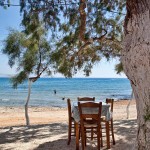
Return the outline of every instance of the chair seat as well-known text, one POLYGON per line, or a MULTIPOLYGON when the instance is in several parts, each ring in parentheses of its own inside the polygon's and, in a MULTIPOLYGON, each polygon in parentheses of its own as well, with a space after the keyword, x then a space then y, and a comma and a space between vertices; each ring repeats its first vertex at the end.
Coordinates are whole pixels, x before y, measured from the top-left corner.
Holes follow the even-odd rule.
POLYGON ((90 123, 84 123, 84 125, 86 128, 90 127, 88 128, 93 128, 97 127, 97 124, 95 123, 96 124, 92 123, 88 124, 90 123))
POLYGON ((83 121, 84 125, 94 126, 97 125, 97 121, 96 121, 92 119, 87 119, 83 121))

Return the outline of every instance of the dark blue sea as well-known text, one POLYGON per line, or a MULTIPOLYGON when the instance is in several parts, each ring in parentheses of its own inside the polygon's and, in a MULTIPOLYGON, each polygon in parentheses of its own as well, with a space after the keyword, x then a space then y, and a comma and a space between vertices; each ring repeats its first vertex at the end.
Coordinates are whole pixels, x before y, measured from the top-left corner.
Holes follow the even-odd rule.
MULTIPOLYGON (((95 97, 97 102, 98 101, 105 101, 106 98, 114 98, 115 100, 122 99, 130 99, 131 97, 131 92, 132 92, 129 80, 125 78, 73 78, 69 79, 63 78, 41 78, 36 81, 36 82, 32 84, 31 95, 29 105, 32 106, 41 106, 66 107, 66 102, 67 98, 69 98, 74 101, 76 101, 78 96, 79 97, 85 97, 83 96, 91 97, 95 97), (56 90, 56 94, 55 95, 54 90, 56 90)), ((28 92, 28 81, 24 82, 24 84, 20 85, 19 85, 17 89, 13 89, 10 80, 10 78, 0 78, 0 106, 24 106, 25 103, 27 98, 28 92)))

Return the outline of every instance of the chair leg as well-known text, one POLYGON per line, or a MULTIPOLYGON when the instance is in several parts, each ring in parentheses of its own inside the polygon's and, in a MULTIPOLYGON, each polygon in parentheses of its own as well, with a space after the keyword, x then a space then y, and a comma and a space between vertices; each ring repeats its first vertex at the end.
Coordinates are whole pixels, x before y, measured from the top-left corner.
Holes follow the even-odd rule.
POLYGON ((85 127, 84 136, 84 144, 86 147, 87 138, 86 133, 86 129, 85 127))
POLYGON ((102 128, 100 124, 100 135, 101 143, 101 147, 103 147, 103 143, 102 132, 102 128))
POLYGON ((98 150, 100 150, 100 129, 98 129, 97 134, 97 142, 98 150))
POLYGON ((69 145, 71 140, 71 130, 72 126, 71 122, 69 122, 68 133, 68 140, 67 144, 69 145))
POLYGON ((81 136, 80 126, 79 129, 79 140, 81 136))
POLYGON ((115 145, 115 140, 114 135, 113 124, 113 120, 111 120, 111 129, 112 135, 113 145, 115 145))
POLYGON ((109 122, 107 121, 105 122, 106 130, 106 136, 107 148, 110 149, 110 134, 109 131, 110 133, 109 128, 109 122))
POLYGON ((82 150, 85 150, 85 145, 86 139, 84 129, 82 129, 81 132, 81 138, 82 146, 82 150))

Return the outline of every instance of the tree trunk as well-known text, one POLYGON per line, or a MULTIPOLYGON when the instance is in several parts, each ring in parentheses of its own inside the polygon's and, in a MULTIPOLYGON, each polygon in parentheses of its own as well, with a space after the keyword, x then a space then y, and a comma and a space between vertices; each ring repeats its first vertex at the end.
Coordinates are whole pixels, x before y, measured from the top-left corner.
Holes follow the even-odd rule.
POLYGON ((29 126, 30 124, 30 122, 28 112, 28 104, 30 99, 31 89, 32 80, 29 79, 28 82, 28 95, 27 100, 25 106, 25 111, 26 125, 29 126))
POLYGON ((136 150, 150 150, 150 1, 148 0, 127 0, 127 14, 125 20, 124 28, 125 34, 123 45, 124 47, 122 51, 122 61, 125 73, 130 81, 134 94, 136 100, 137 114, 137 121, 138 125, 136 145, 136 150))

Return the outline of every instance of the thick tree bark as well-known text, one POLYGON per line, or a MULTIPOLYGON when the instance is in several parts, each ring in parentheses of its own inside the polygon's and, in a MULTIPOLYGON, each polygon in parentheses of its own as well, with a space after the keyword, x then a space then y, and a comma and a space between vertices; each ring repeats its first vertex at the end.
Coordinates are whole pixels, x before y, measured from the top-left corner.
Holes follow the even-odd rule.
POLYGON ((136 148, 134 149, 143 150, 150 150, 150 1, 148 0, 127 0, 127 13, 125 21, 125 31, 124 44, 123 42, 124 48, 122 52, 122 61, 124 69, 125 72, 131 83, 136 101, 137 111, 137 117, 138 127, 136 148))

